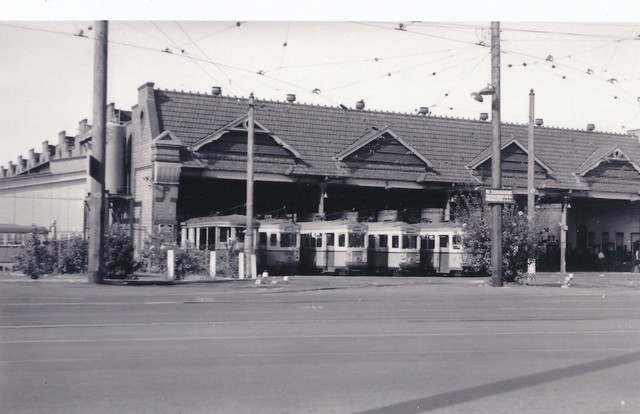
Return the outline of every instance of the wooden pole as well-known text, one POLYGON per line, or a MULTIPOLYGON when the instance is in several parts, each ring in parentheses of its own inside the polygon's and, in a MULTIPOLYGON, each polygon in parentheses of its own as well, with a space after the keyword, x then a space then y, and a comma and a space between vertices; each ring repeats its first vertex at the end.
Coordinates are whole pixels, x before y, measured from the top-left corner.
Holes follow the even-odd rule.
POLYGON ((94 45, 94 89, 93 112, 93 125, 91 131, 91 151, 89 155, 89 210, 88 214, 89 236, 89 253, 88 262, 89 282, 99 284, 103 282, 104 276, 104 265, 103 261, 105 218, 106 214, 104 210, 105 202, 104 186, 106 139, 106 116, 107 82, 108 21, 97 21, 94 26, 96 35, 94 45))
MULTIPOLYGON (((492 72, 492 83, 495 92, 492 96, 492 164, 491 168, 492 174, 492 189, 501 189, 501 140, 500 127, 501 121, 500 116, 501 112, 500 107, 500 27, 499 22, 491 22, 491 50, 492 72)), ((503 287, 502 244, 502 204, 498 203, 492 205, 491 253, 493 286, 503 287)))
MULTIPOLYGON (((533 227, 535 216, 535 149, 534 144, 535 100, 535 94, 533 89, 531 89, 529 95, 529 114, 528 137, 528 170, 527 181, 527 214, 530 227, 533 227)), ((529 262, 528 273, 535 274, 536 270, 535 258, 529 262)))
POLYGON ((254 194, 254 96, 251 92, 249 99, 248 131, 247 144, 247 177, 246 200, 246 225, 244 249, 245 253, 245 265, 244 267, 247 278, 253 278, 251 261, 254 254, 253 238, 254 194))

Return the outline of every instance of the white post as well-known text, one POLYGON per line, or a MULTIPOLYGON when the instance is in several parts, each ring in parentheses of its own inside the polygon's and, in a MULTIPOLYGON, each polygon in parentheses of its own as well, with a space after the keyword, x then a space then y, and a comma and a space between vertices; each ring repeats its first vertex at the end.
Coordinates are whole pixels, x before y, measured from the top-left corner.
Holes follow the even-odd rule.
POLYGON ((239 279, 244 279, 245 277, 245 262, 244 258, 245 256, 243 252, 240 252, 238 256, 239 263, 238 270, 239 275, 239 279))
POLYGON ((214 278, 215 280, 217 273, 217 267, 216 269, 217 263, 217 255, 215 250, 209 252, 210 258, 210 263, 209 274, 210 278, 214 278))
POLYGON ((251 271, 250 278, 255 279, 257 278, 257 264, 256 255, 254 254, 252 254, 250 260, 251 258, 251 271))
POLYGON ((175 254, 174 250, 170 249, 171 250, 167 250, 167 279, 170 280, 175 280, 175 254))

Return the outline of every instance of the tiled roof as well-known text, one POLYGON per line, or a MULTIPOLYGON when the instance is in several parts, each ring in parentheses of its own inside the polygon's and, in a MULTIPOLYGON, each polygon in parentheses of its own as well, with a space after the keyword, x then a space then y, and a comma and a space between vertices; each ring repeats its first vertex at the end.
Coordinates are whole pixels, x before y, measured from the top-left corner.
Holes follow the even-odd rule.
MULTIPOLYGON (((490 146, 492 138, 491 123, 475 120, 362 110, 356 110, 292 103, 255 100, 255 120, 298 152, 301 157, 292 170, 288 170, 290 174, 338 177, 354 177, 363 176, 374 179, 401 179, 413 181, 421 180, 444 183, 476 183, 467 166, 490 146), (403 165, 381 168, 351 171, 334 158, 371 133, 372 127, 389 129, 432 164, 432 168, 419 172, 405 170, 403 165)), ((640 162, 640 146, 637 139, 629 135, 536 126, 535 135, 536 144, 535 157, 553 171, 553 176, 540 185, 546 188, 584 190, 595 189, 593 180, 585 180, 576 173, 598 148, 618 146, 632 162, 640 162)), ((179 92, 155 90, 161 130, 170 130, 188 147, 248 113, 248 99, 179 92)), ((502 142, 506 143, 515 139, 526 149, 528 125, 503 124, 501 130, 502 142)), ((606 184, 607 191, 639 192, 640 186, 640 175, 633 180, 606 184)), ((243 163, 229 160, 228 164, 220 160, 218 165, 209 168, 228 168, 242 170, 243 163)), ((183 159, 185 166, 203 167, 187 157, 183 159)), ((263 167, 267 170, 279 170, 274 165, 263 167)))

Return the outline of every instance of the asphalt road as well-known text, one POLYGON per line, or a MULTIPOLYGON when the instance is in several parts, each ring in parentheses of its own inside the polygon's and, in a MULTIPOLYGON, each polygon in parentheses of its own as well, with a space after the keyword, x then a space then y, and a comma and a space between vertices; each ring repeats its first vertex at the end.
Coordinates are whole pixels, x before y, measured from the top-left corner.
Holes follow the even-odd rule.
POLYGON ((640 413, 640 288, 640 274, 576 275, 572 287, 562 290, 559 275, 539 275, 535 286, 492 288, 478 278, 368 278, 294 277, 287 283, 256 285, 249 281, 183 284, 170 286, 98 286, 85 283, 0 282, 0 413, 351 413, 355 414, 470 413, 640 413))

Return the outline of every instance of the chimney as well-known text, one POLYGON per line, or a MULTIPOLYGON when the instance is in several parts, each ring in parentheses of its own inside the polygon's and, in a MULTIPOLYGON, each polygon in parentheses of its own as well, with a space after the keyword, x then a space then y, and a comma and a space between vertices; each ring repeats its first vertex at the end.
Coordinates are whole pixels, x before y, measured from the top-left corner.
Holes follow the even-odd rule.
POLYGON ((15 167, 11 161, 9 161, 7 167, 8 173, 7 171, 7 176, 9 176, 10 177, 15 175, 15 167))
POLYGON ((38 164, 39 158, 39 154, 35 153, 34 149, 30 149, 29 151, 29 155, 27 163, 27 167, 28 169, 32 168, 38 164))
POLYGON ((587 131, 591 132, 594 131, 595 127, 595 125, 593 124, 588 124, 587 127, 587 131))
POLYGON ((7 169, 3 167, 0 167, 0 178, 6 178, 7 176, 7 169))
POLYGON ((49 160, 50 159, 51 153, 50 146, 48 141, 44 141, 42 144, 42 151, 40 159, 40 162, 45 162, 49 160))
POLYGON ((61 158, 66 157, 68 153, 68 149, 66 137, 66 131, 61 131, 58 136, 58 145, 56 151, 57 158, 61 158))
POLYGON ((79 122, 78 129, 78 134, 81 135, 89 131, 89 127, 87 119, 85 118, 79 122))
POLYGON ((212 89, 212 95, 216 96, 220 96, 222 93, 222 88, 218 86, 213 86, 212 89))
POLYGON ((361 110, 363 110, 365 108, 365 104, 363 100, 358 100, 360 101, 356 102, 356 109, 361 110))
POLYGON ((291 103, 295 102, 296 98, 296 95, 294 94, 287 94, 286 97, 287 102, 291 103))
POLYGON ((16 174, 19 174, 24 171, 24 167, 25 161, 24 161, 22 156, 18 156, 17 158, 16 169, 16 174))

